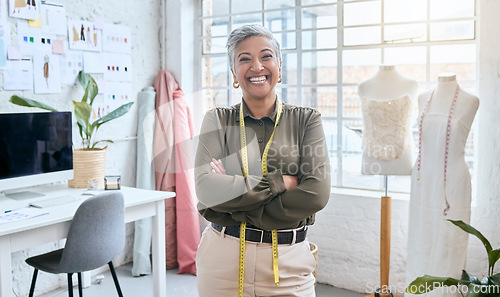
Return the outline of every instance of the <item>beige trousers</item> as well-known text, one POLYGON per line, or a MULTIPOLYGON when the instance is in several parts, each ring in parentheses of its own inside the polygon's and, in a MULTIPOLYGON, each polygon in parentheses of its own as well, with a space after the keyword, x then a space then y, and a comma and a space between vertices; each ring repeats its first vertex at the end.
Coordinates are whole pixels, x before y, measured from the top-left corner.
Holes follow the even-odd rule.
MULTIPOLYGON (((309 244, 307 240, 293 245, 282 244, 278 247, 280 286, 275 286, 272 265, 272 246, 268 243, 260 243, 247 242, 245 256, 244 291, 242 295, 246 297, 253 296, 292 296, 315 297, 315 279, 312 273, 316 265, 315 259, 309 248, 309 244)), ((228 235, 222 235, 209 225, 204 231, 197 253, 196 260, 198 291, 200 297, 238 297, 239 246, 239 239, 228 235)))

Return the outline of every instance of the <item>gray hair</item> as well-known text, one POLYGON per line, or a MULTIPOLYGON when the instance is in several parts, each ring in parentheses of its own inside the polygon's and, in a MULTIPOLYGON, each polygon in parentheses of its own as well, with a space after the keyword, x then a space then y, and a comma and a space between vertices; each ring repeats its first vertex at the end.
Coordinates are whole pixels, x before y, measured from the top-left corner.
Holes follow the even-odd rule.
POLYGON ((250 24, 234 29, 230 34, 226 43, 226 45, 230 66, 230 68, 234 70, 234 59, 235 49, 238 44, 245 39, 254 36, 261 36, 266 37, 270 39, 275 48, 276 54, 279 62, 281 63, 281 51, 279 42, 275 39, 271 31, 261 25, 255 24, 250 24))

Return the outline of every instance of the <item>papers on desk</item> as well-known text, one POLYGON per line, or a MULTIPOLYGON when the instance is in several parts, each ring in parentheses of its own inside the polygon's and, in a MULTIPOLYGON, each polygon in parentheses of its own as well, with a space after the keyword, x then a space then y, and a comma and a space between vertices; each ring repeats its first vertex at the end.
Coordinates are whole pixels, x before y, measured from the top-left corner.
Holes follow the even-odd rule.
POLYGON ((22 208, 10 211, 6 211, 5 213, 0 214, 0 224, 8 223, 21 220, 39 216, 44 215, 50 213, 46 210, 37 208, 27 207, 23 207, 25 208, 22 208))

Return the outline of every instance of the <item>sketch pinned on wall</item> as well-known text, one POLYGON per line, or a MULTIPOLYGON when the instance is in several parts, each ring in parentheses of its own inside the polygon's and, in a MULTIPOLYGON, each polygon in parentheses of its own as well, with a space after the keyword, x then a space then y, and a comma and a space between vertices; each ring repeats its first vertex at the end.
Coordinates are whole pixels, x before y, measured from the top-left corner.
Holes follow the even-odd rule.
POLYGON ((21 60, 8 60, 6 69, 3 72, 3 76, 4 90, 33 90, 33 67, 31 59, 23 59, 21 60))
POLYGON ((79 71, 83 69, 83 53, 80 51, 76 51, 67 49, 65 55, 60 55, 61 82, 62 84, 71 85, 76 83, 77 81, 79 71))
POLYGON ((131 52, 131 44, 130 40, 131 36, 131 32, 130 27, 126 26, 110 24, 105 24, 102 32, 103 36, 103 51, 106 52, 127 53, 130 54, 131 52))
POLYGON ((11 17, 25 19, 36 20, 39 18, 40 10, 40 0, 9 0, 9 16, 11 17))
POLYGON ((43 2, 41 6, 42 28, 43 32, 51 34, 67 36, 67 29, 66 14, 65 7, 61 4, 43 2))
POLYGON ((59 93, 61 92, 60 67, 59 56, 53 54, 49 52, 37 52, 33 57, 34 90, 34 92, 38 94, 59 93))
POLYGON ((82 21, 70 20, 68 23, 68 35, 69 47, 72 49, 90 51, 95 51, 100 52, 102 49, 102 31, 95 29, 93 22, 82 21))
POLYGON ((113 53, 103 53, 104 69, 104 79, 108 81, 132 81, 132 70, 131 66, 132 64, 130 55, 113 53))
POLYGON ((0 25, 0 69, 2 69, 6 68, 7 64, 6 65, 7 57, 7 48, 9 44, 10 38, 10 30, 9 26, 6 26, 0 25))

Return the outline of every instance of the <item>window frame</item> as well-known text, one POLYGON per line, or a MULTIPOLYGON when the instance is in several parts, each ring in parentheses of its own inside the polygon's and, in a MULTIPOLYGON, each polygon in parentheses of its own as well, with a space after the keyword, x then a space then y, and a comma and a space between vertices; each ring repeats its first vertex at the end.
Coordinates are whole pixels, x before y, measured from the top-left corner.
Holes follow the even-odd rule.
MULTIPOLYGON (((460 84, 473 85, 476 92, 478 72, 477 68, 479 39, 478 32, 477 0, 472 0, 474 4, 474 15, 470 17, 458 17, 435 19, 431 19, 431 0, 426 0, 426 16, 424 20, 385 22, 384 17, 385 13, 384 8, 385 0, 352 0, 326 1, 322 3, 311 5, 301 5, 302 0, 295 0, 295 6, 284 8, 265 9, 266 0, 262 0, 262 10, 232 14, 232 0, 227 0, 229 7, 227 14, 208 16, 203 16, 203 1, 200 1, 197 17, 199 32, 196 32, 200 49, 195 60, 198 64, 196 69, 202 69, 202 62, 204 58, 227 57, 227 53, 203 53, 203 41, 212 37, 203 35, 203 22, 208 19, 215 18, 219 19, 228 18, 228 35, 233 29, 233 20, 235 16, 260 14, 261 24, 266 26, 267 22, 265 18, 267 13, 295 9, 295 28, 281 31, 273 31, 273 33, 296 33, 296 47, 292 49, 282 49, 282 55, 291 53, 296 54, 297 64, 297 84, 288 84, 284 83, 278 88, 285 89, 291 87, 296 89, 297 105, 304 105, 303 88, 326 87, 337 89, 336 115, 322 115, 323 121, 337 121, 337 148, 329 147, 329 152, 335 155, 337 167, 331 170, 336 170, 335 179, 332 183, 332 187, 347 188, 344 183, 343 144, 343 128, 346 121, 362 121, 362 117, 344 117, 344 88, 356 87, 358 83, 345 83, 343 70, 344 66, 343 58, 346 50, 380 49, 380 64, 385 64, 385 53, 387 49, 417 46, 424 47, 426 52, 425 63, 425 80, 418 81, 420 91, 434 87, 437 78, 431 77, 432 67, 430 51, 434 46, 455 45, 475 45, 475 79, 458 79, 460 84), (333 83, 302 83, 303 68, 302 61, 303 54, 309 52, 332 51, 336 51, 336 69, 337 81, 333 83), (434 24, 455 21, 474 21, 474 35, 471 39, 431 41, 431 26, 434 24), (344 7, 351 4, 369 2, 380 3, 380 23, 364 25, 344 25, 344 7), (335 26, 316 28, 302 28, 302 8, 320 8, 326 5, 336 5, 337 13, 337 22, 335 26), (425 24, 426 28, 425 41, 417 41, 411 40, 404 42, 385 41, 385 26, 425 24), (337 32, 336 48, 322 49, 302 49, 302 32, 322 30, 334 28, 337 32), (352 28, 363 28, 380 26, 380 43, 376 44, 352 45, 344 45, 344 30, 352 28)), ((222 91, 227 94, 227 105, 234 104, 234 92, 231 85, 231 75, 228 65, 227 80, 227 85, 223 87, 204 86, 202 79, 203 74, 200 70, 200 76, 197 80, 197 89, 202 91, 211 90, 222 91)), ((380 176, 377 188, 361 188, 361 190, 383 190, 386 186, 384 176, 380 176)), ((214 106, 207 104, 209 108, 214 106)), ((471 134, 475 131, 473 127, 471 134)))

